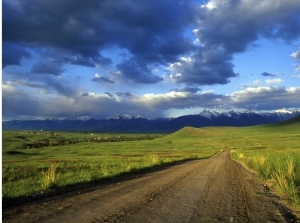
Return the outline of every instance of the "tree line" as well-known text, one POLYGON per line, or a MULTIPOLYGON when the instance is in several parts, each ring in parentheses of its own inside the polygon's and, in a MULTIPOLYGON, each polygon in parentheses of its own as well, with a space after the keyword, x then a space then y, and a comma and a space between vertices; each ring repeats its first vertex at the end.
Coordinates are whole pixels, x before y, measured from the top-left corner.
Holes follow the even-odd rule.
POLYGON ((18 149, 42 148, 47 147, 60 146, 65 145, 74 144, 82 142, 100 142, 98 143, 105 142, 117 142, 130 141, 149 140, 153 140, 153 139, 161 137, 160 135, 156 134, 152 134, 150 135, 145 135, 125 136, 112 136, 106 137, 108 136, 92 137, 88 138, 86 137, 80 140, 76 139, 58 139, 56 140, 44 139, 40 141, 28 142, 23 142, 22 144, 18 145, 18 149))

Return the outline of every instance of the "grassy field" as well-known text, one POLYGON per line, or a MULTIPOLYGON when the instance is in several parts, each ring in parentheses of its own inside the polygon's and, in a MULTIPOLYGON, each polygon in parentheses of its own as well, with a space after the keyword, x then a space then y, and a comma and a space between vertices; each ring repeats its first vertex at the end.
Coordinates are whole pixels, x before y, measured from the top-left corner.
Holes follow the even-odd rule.
POLYGON ((268 184, 284 195, 290 203, 299 206, 300 166, 300 124, 299 119, 279 124, 248 127, 216 127, 196 128, 186 127, 172 134, 118 134, 59 132, 3 131, 2 170, 3 192, 3 200, 23 196, 42 193, 57 188, 63 188, 69 185, 94 181, 120 174, 180 160, 202 158, 208 157, 225 148, 231 148, 233 158, 241 162, 258 173, 262 179, 267 180, 268 184))
POLYGON ((52 132, 12 131, 3 131, 3 149, 2 153, 3 163, 2 162, 3 199, 10 198, 41 193, 51 189, 87 182, 94 181, 124 173, 185 159, 208 157, 215 153, 219 148, 213 145, 209 147, 195 136, 184 137, 188 134, 176 133, 172 135, 142 134, 112 134, 88 133, 52 132), (39 145, 39 142, 44 142, 48 140, 52 142, 47 146, 36 148, 31 148, 32 144, 39 145), (95 138, 105 139, 105 141, 94 141, 95 138), (57 145, 57 141, 66 142, 61 145, 57 145), (30 145, 24 146, 25 143, 30 145))

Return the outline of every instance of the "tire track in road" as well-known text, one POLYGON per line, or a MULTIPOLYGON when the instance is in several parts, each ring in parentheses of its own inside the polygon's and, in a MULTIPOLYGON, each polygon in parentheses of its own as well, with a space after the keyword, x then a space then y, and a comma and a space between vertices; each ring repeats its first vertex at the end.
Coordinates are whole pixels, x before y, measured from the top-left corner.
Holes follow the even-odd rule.
POLYGON ((246 171, 231 160, 229 150, 227 150, 209 159, 199 161, 192 172, 167 191, 166 191, 156 200, 146 205, 123 220, 126 222, 218 222, 286 222, 282 216, 278 215, 278 211, 271 201, 263 196, 259 196, 263 191, 262 185, 255 185, 254 180, 246 171))

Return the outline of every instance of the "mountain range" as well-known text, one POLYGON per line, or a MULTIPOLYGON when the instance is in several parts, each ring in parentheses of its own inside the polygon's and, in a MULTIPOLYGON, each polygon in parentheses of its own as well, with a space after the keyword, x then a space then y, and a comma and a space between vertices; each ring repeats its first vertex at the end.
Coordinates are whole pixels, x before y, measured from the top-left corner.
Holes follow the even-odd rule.
POLYGON ((300 115, 300 111, 286 111, 264 112, 251 112, 253 111, 238 112, 234 111, 220 112, 205 110, 198 114, 181 116, 174 118, 162 118, 150 119, 140 116, 133 117, 128 115, 117 115, 113 117, 105 119, 99 118, 91 118, 86 116, 73 119, 61 119, 63 120, 56 119, 34 120, 20 120, 2 121, 2 130, 39 130, 58 131, 62 130, 67 131, 86 131, 109 132, 171 132, 176 131, 186 126, 196 127, 215 126, 250 126, 262 124, 267 124, 286 120, 300 115))

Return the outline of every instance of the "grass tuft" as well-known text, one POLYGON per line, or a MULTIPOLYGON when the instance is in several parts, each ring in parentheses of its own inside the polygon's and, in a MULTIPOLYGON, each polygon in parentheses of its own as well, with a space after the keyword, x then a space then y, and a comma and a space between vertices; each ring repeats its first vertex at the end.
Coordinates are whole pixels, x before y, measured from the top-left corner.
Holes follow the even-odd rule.
POLYGON ((296 169, 295 162, 293 158, 288 157, 285 163, 281 160, 282 159, 277 158, 275 163, 275 167, 271 175, 274 186, 276 189, 284 194, 293 202, 297 204, 299 204, 300 199, 299 198, 299 188, 297 188, 296 183, 296 169))
POLYGON ((50 167, 46 170, 48 171, 43 171, 42 175, 41 184, 41 185, 44 190, 48 190, 54 188, 58 186, 59 178, 59 174, 57 173, 56 172, 58 164, 56 163, 52 163, 50 167))
POLYGON ((159 163, 159 158, 156 152, 157 151, 151 151, 149 154, 149 158, 150 164, 154 166, 154 165, 158 165, 159 163))

